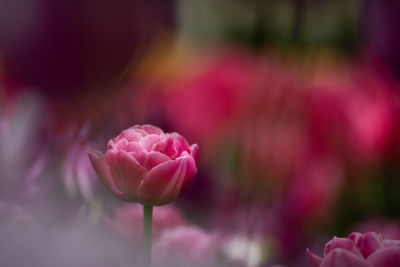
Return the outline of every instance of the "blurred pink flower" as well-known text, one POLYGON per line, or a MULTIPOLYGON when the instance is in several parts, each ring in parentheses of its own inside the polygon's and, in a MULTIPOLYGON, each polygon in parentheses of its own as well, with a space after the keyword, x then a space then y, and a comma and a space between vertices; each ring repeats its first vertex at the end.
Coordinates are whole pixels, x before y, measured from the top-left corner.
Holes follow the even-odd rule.
POLYGON ((94 169, 102 181, 118 199, 130 202, 139 202, 146 205, 163 205, 172 202, 185 192, 197 172, 196 162, 197 162, 199 149, 197 144, 190 145, 183 137, 177 133, 164 133, 160 128, 149 125, 136 125, 124 131, 117 137, 109 141, 106 154, 104 155, 99 151, 93 150, 88 152, 89 157, 94 169))
POLYGON ((398 104, 399 98, 398 94, 380 77, 366 71, 361 74, 355 74, 353 85, 355 88, 343 99, 344 105, 344 110, 348 127, 347 136, 349 145, 353 145, 353 149, 355 156, 367 160, 379 158, 385 155, 390 149, 394 139, 396 139, 396 128, 398 128, 399 106, 398 104))
POLYGON ((316 256, 307 249, 307 256, 311 266, 316 267, 340 267, 391 267, 400 266, 400 240, 396 240, 382 239, 382 237, 374 232, 370 232, 366 234, 355 232, 344 238, 334 238, 325 245, 324 256, 323 258, 316 256))
POLYGON ((0 231, 9 226, 18 225, 23 225, 32 221, 32 215, 19 205, 17 203, 4 201, 0 201, 0 231))
POLYGON ((0 195, 5 199, 17 201, 21 201, 26 197, 30 198, 39 196, 46 192, 49 184, 45 177, 44 173, 50 162, 49 157, 48 148, 41 138, 42 123, 41 119, 43 115, 41 108, 42 100, 33 94, 18 95, 6 100, 6 104, 0 107, 0 195))
POLYGON ((338 163, 334 159, 320 156, 316 157, 305 156, 305 160, 301 163, 301 167, 296 168, 295 172, 290 182, 286 198, 286 213, 292 220, 304 223, 316 222, 321 223, 326 222, 330 217, 335 208, 336 203, 342 184, 342 171, 338 163))
MULTIPOLYGON (((125 236, 129 236, 135 240, 140 240, 143 233, 143 208, 140 204, 134 203, 129 203, 115 210, 112 218, 105 217, 105 223, 118 232, 125 236)), ((170 205, 154 207, 153 214, 153 238, 158 238, 164 231, 186 224, 178 209, 170 205)))
POLYGON ((152 254, 154 267, 177 267, 190 266, 194 267, 211 266, 216 266, 216 251, 217 249, 214 236, 207 233, 196 227, 184 226, 165 231, 154 245, 152 254))
POLYGON ((358 164, 363 164, 372 160, 377 160, 387 155, 395 142, 399 126, 398 120, 399 114, 399 95, 395 92, 393 84, 386 80, 384 76, 378 74, 371 68, 349 63, 347 73, 343 74, 339 71, 334 71, 331 75, 336 75, 343 83, 330 87, 329 81, 322 81, 309 91, 308 98, 310 117, 310 128, 313 139, 318 147, 339 156, 344 160, 351 160, 358 164), (347 75, 346 79, 339 77, 347 75))
POLYGON ((224 51, 220 55, 216 56, 212 54, 191 63, 192 66, 188 69, 184 69, 182 77, 173 85, 173 89, 166 97, 166 118, 176 127, 186 135, 201 143, 209 141, 221 136, 233 121, 234 117, 236 116, 247 90, 252 86, 256 68, 252 58, 236 51, 232 51, 228 52, 224 51))
POLYGON ((93 196, 93 188, 97 180, 96 175, 87 156, 86 152, 89 145, 76 144, 69 150, 64 161, 63 172, 64 183, 68 192, 72 195, 76 194, 77 190, 86 200, 90 200, 93 196))

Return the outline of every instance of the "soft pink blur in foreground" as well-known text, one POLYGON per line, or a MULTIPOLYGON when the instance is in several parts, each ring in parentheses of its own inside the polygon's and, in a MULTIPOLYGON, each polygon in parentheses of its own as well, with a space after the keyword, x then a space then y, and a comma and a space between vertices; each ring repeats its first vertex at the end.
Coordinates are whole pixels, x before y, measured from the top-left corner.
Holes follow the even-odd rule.
POLYGON ((348 236, 348 238, 334 238, 326 244, 324 252, 324 258, 319 257, 307 250, 307 256, 311 266, 316 267, 393 267, 400 266, 400 240, 394 240, 384 239, 379 235, 373 232, 370 232, 366 234, 362 234, 355 232, 348 236))
POLYGON ((199 149, 196 143, 190 146, 182 136, 176 133, 166 134, 159 128, 149 125, 138 125, 125 130, 117 137, 109 141, 107 151, 105 155, 98 151, 93 150, 88 152, 90 159, 95 170, 103 182, 118 199, 130 202, 139 202, 146 205, 163 205, 172 202, 185 192, 197 172, 196 164, 199 149))
POLYGON ((180 227, 170 230, 164 232, 161 236, 157 243, 155 243, 153 251, 153 259, 155 267, 194 266, 192 267, 215 266, 215 258, 217 245, 213 236, 196 227, 190 226, 192 227, 185 226, 187 227, 180 227))

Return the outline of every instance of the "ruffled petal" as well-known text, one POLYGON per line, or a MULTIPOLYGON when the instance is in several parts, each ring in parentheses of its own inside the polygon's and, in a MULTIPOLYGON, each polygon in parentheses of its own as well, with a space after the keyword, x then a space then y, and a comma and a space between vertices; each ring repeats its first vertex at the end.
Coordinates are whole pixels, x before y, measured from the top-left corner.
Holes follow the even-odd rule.
POLYGON ((349 251, 343 249, 337 248, 332 251, 326 256, 324 258, 321 263, 320 267, 374 267, 369 264, 361 257, 349 251))
POLYGON ((143 128, 139 125, 134 125, 136 126, 133 126, 127 130, 131 130, 134 131, 139 134, 143 137, 147 136, 148 134, 148 132, 142 129, 143 128))
POLYGON ((152 125, 146 124, 145 125, 141 125, 141 127, 140 128, 144 130, 149 134, 162 135, 164 135, 164 132, 158 127, 152 125))
POLYGON ((161 140, 161 137, 158 135, 151 134, 145 137, 141 140, 140 139, 140 143, 144 149, 146 149, 149 153, 152 149, 152 146, 161 140))
POLYGON ((147 170, 142 166, 141 166, 137 160, 124 151, 109 150, 105 155, 106 161, 110 167, 111 174, 114 182, 118 190, 122 191, 125 197, 129 201, 137 201, 137 190, 140 183, 143 178, 147 173, 147 170))
POLYGON ((191 154, 194 159, 197 165, 199 158, 199 146, 196 144, 192 144, 190 147, 191 154))
POLYGON ((183 181, 182 186, 180 190, 180 194, 178 195, 183 195, 191 184, 197 172, 197 169, 195 159, 186 152, 183 152, 183 157, 187 158, 187 166, 185 179, 183 181))
POLYGON ((115 148, 121 150, 126 150, 127 148, 128 142, 127 140, 123 138, 123 139, 118 140, 115 144, 115 148))
POLYGON ((183 187, 186 186, 187 179, 192 180, 195 173, 192 169, 194 162, 193 158, 189 156, 185 156, 174 160, 170 160, 160 164, 150 170, 139 186, 138 195, 139 193, 139 200, 142 204, 153 205, 162 205, 174 201, 181 193, 183 187))
POLYGON ((173 139, 173 144, 174 152, 172 156, 171 157, 175 159, 175 158, 179 157, 182 153, 182 152, 186 151, 186 152, 190 153, 190 150, 189 145, 185 138, 179 134, 175 132, 172 133, 166 135, 168 136, 168 137, 173 139))
POLYGON ((140 152, 144 150, 143 146, 140 144, 135 142, 131 142, 126 145, 126 151, 129 152, 134 152, 139 154, 140 152))
POLYGON ((335 237, 325 245, 324 253, 325 257, 327 255, 333 250, 337 248, 339 248, 347 250, 356 254, 360 256, 362 256, 359 251, 359 250, 355 245, 355 244, 351 239, 347 238, 339 238, 335 237))
POLYGON ((169 137, 166 137, 153 146, 152 150, 160 152, 170 157, 174 155, 175 151, 173 147, 173 139, 169 137))
POLYGON ((319 267, 322 261, 322 258, 314 254, 308 249, 306 251, 308 261, 312 267, 319 267))
POLYGON ((347 237, 355 243, 353 244, 358 244, 358 240, 363 237, 363 234, 362 234, 358 232, 354 232, 352 233, 347 237))
POLYGON ((382 266, 383 267, 396 267, 400 266, 400 247, 395 246, 393 247, 392 247, 380 249, 376 251, 367 258, 367 262, 372 265, 370 266, 378 267, 382 266))
POLYGON ((124 138, 129 142, 139 142, 143 137, 144 136, 133 129, 128 129, 123 131, 122 132, 120 136, 120 137, 124 138))
POLYGON ((95 150, 89 150, 87 153, 90 161, 96 173, 105 186, 119 199, 121 200, 125 200, 125 198, 122 191, 117 188, 112 177, 109 167, 105 161, 102 152, 95 150))
POLYGON ((144 165, 146 169, 147 168, 149 170, 162 163, 171 159, 167 156, 159 152, 155 151, 151 151, 148 155, 147 160, 144 165))
POLYGON ((377 234, 373 232, 369 232, 358 239, 357 244, 358 247, 363 256, 366 258, 371 254, 377 250, 384 247, 381 237, 377 234))

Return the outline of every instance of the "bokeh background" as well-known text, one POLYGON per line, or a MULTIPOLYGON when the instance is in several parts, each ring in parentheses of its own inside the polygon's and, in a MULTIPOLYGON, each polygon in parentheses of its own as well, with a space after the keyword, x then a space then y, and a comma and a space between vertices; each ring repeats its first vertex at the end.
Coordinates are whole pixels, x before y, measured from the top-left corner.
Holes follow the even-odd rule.
POLYGON ((0 265, 8 266, 140 266, 141 208, 136 204, 124 204, 115 199, 98 179, 87 158, 86 151, 92 148, 104 150, 108 139, 134 124, 153 123, 168 131, 176 131, 201 147, 197 178, 184 196, 172 205, 154 208, 153 266, 307 266, 305 251, 307 247, 320 254, 326 241, 335 235, 344 236, 353 231, 376 231, 386 238, 400 239, 400 19, 400 2, 393 0, 131 0, 98 1, 82 0, 0 0, 0 265))

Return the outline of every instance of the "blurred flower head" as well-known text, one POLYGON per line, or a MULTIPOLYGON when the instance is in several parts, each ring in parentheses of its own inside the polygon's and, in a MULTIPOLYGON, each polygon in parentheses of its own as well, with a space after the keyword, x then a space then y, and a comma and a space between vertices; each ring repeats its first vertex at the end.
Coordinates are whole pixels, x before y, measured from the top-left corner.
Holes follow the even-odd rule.
POLYGON ((87 151, 91 145, 86 145, 76 144, 69 150, 65 158, 63 166, 63 173, 64 183, 68 192, 72 195, 74 195, 78 192, 80 194, 88 201, 93 198, 93 189, 97 180, 96 175, 87 156, 87 151))
POLYGON ((370 232, 366 234, 355 232, 344 238, 334 238, 326 244, 323 258, 318 257, 307 250, 307 256, 310 263, 313 267, 334 266, 353 267, 360 267, 397 266, 400 264, 400 240, 396 240, 382 239, 382 237, 374 232, 370 232))
POLYGON ((20 225, 20 226, 29 223, 33 221, 31 214, 28 212, 21 206, 14 202, 0 201, 0 232, 6 230, 10 227, 14 227, 20 225))
POLYGON ((216 266, 216 246, 215 237, 199 228, 190 226, 184 226, 165 231, 161 236, 159 240, 154 244, 152 255, 153 259, 153 265, 157 267, 193 266, 197 267, 204 266, 216 266))

